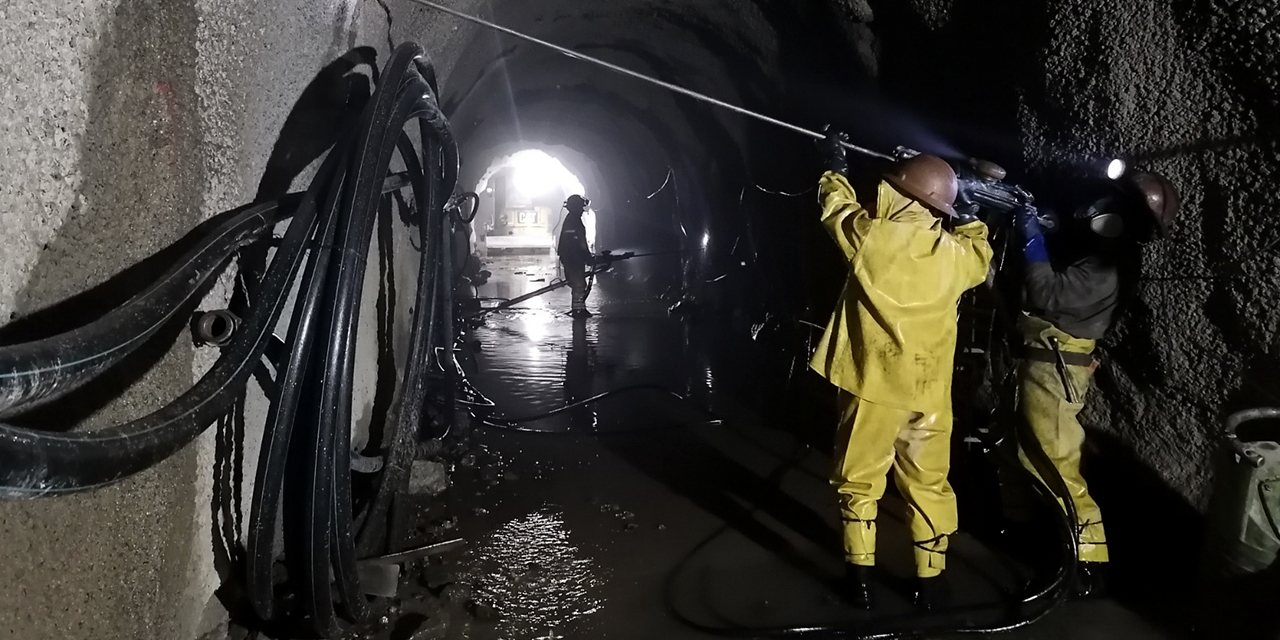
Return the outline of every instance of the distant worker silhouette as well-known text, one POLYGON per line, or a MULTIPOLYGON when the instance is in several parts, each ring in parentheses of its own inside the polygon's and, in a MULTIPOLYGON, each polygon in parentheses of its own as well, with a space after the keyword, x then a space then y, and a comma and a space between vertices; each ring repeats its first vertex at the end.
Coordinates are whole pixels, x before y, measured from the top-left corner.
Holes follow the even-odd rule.
POLYGON ((563 227, 558 240, 557 247, 559 259, 572 292, 572 318, 586 318, 592 316, 586 307, 586 299, 589 293, 588 280, 588 271, 594 263, 594 258, 588 246, 586 230, 582 217, 590 201, 582 196, 574 194, 567 199, 564 206, 568 213, 563 222, 563 227))

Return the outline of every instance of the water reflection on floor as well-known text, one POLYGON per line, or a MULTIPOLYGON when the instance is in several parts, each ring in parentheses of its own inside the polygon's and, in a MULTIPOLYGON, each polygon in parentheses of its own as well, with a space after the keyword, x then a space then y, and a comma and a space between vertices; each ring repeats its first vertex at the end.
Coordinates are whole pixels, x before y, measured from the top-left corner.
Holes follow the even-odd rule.
POLYGON ((574 545, 565 526, 563 514, 551 507, 510 521, 471 547, 465 559, 464 580, 471 585, 477 598, 502 613, 498 626, 504 636, 556 639, 565 637, 562 632, 570 623, 597 612, 603 607, 603 600, 599 591, 604 582, 604 572, 597 562, 574 545))
MULTIPOLYGON (((702 410, 652 391, 637 391, 528 425, 547 434, 483 429, 476 434, 483 451, 472 473, 458 473, 448 499, 472 506, 458 526, 472 543, 466 562, 477 598, 496 610, 500 619, 493 636, 511 640, 539 638, 710 638, 696 626, 719 630, 828 624, 939 623, 919 616, 908 604, 911 552, 899 502, 887 498, 881 520, 882 598, 875 616, 846 608, 832 588, 841 571, 834 501, 826 481, 829 461, 823 448, 795 435, 814 425, 761 416, 773 384, 760 376, 761 346, 752 342, 750 330, 725 319, 686 320, 667 316, 665 303, 633 273, 602 276, 588 306, 596 316, 583 322, 568 319, 569 291, 563 288, 491 317, 470 336, 478 346, 462 357, 473 384, 509 418, 545 412, 609 389, 638 384, 661 385, 726 418, 723 424, 710 423, 702 410)), ((1022 570, 967 535, 955 538, 950 563, 958 587, 956 605, 970 622, 996 623, 1009 614, 1004 606, 1026 578, 1022 570)), ((1068 605, 1048 622, 1012 635, 1019 638, 1163 638, 1152 627, 1109 601, 1068 605)), ((495 276, 479 295, 490 298, 511 298, 553 282, 555 265, 489 265, 495 276)))

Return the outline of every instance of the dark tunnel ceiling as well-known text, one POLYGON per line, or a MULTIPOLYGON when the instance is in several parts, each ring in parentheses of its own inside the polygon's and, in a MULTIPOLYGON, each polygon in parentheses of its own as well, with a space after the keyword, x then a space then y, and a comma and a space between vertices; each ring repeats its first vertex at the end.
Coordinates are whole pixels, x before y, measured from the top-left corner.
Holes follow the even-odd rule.
MULTIPOLYGON (((661 185, 672 168, 681 186, 681 217, 716 227, 702 212, 722 210, 752 176, 780 171, 782 157, 764 150, 767 142, 779 138, 793 148, 813 149, 804 137, 774 131, 740 116, 510 37, 477 28, 456 56, 456 62, 444 84, 444 104, 461 144, 464 161, 461 185, 470 189, 494 160, 522 148, 541 148, 555 156, 580 177, 603 212, 602 227, 608 227, 609 210, 644 197, 661 185)), ((505 0, 494 3, 484 12, 508 27, 764 113, 786 117, 794 107, 786 98, 786 61, 793 57, 781 48, 795 43, 779 34, 797 22, 792 3, 709 0, 692 1, 615 0, 583 9, 582 3, 505 0)))

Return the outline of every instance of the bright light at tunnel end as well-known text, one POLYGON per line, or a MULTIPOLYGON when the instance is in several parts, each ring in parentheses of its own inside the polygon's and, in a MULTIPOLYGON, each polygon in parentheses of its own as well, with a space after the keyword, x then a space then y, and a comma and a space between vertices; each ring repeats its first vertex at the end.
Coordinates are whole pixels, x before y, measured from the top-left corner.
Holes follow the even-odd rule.
POLYGON ((1127 164, 1121 159, 1117 158, 1111 160, 1107 166, 1106 174, 1109 179, 1116 180, 1122 177, 1125 173, 1127 169, 1127 164))
POLYGON ((582 183, 558 160, 545 152, 535 149, 528 149, 516 153, 510 158, 509 165, 513 170, 513 187, 527 197, 536 197, 547 193, 557 186, 562 188, 569 195, 576 193, 585 195, 582 183))

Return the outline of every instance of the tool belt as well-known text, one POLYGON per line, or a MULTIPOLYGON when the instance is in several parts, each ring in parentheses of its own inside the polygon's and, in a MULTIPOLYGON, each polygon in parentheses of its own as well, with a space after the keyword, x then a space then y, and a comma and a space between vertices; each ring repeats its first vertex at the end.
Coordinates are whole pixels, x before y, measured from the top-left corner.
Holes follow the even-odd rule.
MULTIPOLYGON (((1057 364, 1058 352, 1038 347, 1024 346, 1020 355, 1023 359, 1038 362, 1057 364)), ((1095 365, 1092 354, 1066 351, 1060 351, 1063 362, 1069 366, 1091 367, 1095 365)))

